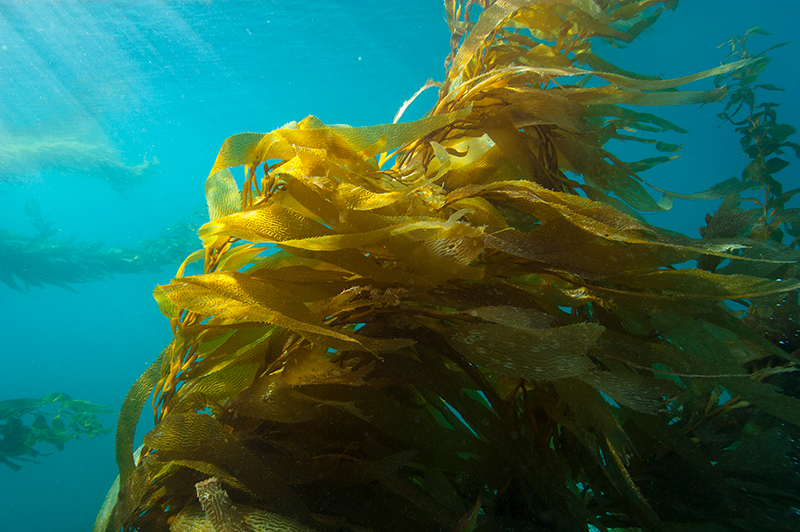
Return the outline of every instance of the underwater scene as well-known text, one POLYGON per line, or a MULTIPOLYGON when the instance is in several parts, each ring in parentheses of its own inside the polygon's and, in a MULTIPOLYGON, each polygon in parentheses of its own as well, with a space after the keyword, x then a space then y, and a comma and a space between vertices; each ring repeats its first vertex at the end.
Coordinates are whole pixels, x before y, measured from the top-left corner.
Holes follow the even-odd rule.
POLYGON ((406 2, 332 1, 0 1, 0 531, 307 532, 796 531, 800 522, 800 127, 796 30, 800 4, 794 0, 411 0, 406 2))

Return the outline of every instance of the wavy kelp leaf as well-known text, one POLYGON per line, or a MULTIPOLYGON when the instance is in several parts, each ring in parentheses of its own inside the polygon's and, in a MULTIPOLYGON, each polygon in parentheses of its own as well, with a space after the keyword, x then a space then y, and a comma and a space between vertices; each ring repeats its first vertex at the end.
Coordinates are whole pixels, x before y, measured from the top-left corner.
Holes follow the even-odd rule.
POLYGON ((185 507, 176 517, 170 527, 171 531, 245 532, 252 531, 260 531, 311 532, 315 530, 301 523, 274 513, 242 505, 235 505, 222 487, 219 478, 212 477, 196 485, 197 494, 201 507, 193 505, 185 507))
MULTIPOLYGON (((652 267, 682 262, 703 253, 728 258, 743 258, 727 252, 740 248, 740 244, 694 240, 681 236, 655 232, 653 228, 602 204, 585 199, 536 188, 532 183, 508 182, 464 191, 460 194, 485 194, 490 191, 513 198, 516 204, 541 220, 542 225, 527 233, 504 231, 485 236, 487 245, 535 260, 550 260, 563 268, 568 260, 571 267, 594 268, 598 273, 652 267), (626 248, 624 253, 609 255, 605 246, 615 245, 609 241, 638 245, 626 248)), ((451 193, 450 198, 459 197, 451 193)))
POLYGON ((662 192, 676 198, 691 200, 709 200, 722 199, 731 194, 736 194, 754 188, 754 184, 735 178, 731 178, 716 184, 704 191, 691 194, 681 194, 665 191, 662 192))
MULTIPOLYGON (((509 231, 487 237, 486 242, 488 246, 510 254, 548 265, 559 270, 568 270, 583 273, 611 274, 615 272, 641 268, 652 268, 667 264, 679 263, 697 256, 697 252, 666 247, 643 242, 633 242, 631 247, 618 254, 611 251, 614 245, 591 230, 577 227, 563 220, 558 220, 546 224, 529 233, 509 231)), ((601 230, 602 224, 594 224, 596 228, 601 230)), ((614 238, 615 243, 622 240, 614 238)))
POLYGON ((708 323, 690 315, 684 315, 661 313, 650 313, 649 321, 669 344, 682 351, 681 356, 683 371, 694 374, 702 374, 713 375, 717 373, 746 375, 744 368, 732 355, 723 338, 719 338, 709 332, 708 323))
POLYGON ((404 191, 377 193, 358 186, 351 185, 344 183, 337 188, 332 202, 343 211, 348 209, 361 210, 371 210, 378 209, 392 205, 407 198, 410 191, 404 191))
MULTIPOLYGON (((458 49, 448 69, 448 82, 452 83, 460 77, 464 77, 464 71, 470 62, 486 44, 487 40, 496 28, 509 19, 511 14, 519 11, 525 7, 540 3, 539 0, 509 0, 494 3, 482 13, 477 23, 467 35, 463 43, 458 49)), ((561 4, 574 6, 599 19, 608 20, 606 15, 594 2, 583 0, 547 0, 543 3, 561 4)))
POLYGON ((242 269, 252 262, 258 255, 265 251, 265 248, 250 244, 233 247, 226 251, 220 256, 217 268, 217 271, 237 271, 242 269))
POLYGON ((472 362, 478 365, 505 375, 537 381, 544 380, 553 380, 580 375, 589 371, 595 366, 586 355, 587 351, 595 345, 604 328, 598 325, 585 323, 544 330, 526 330, 491 324, 477 324, 453 332, 447 335, 448 343, 472 362))
POLYGON ((268 469, 251 451, 225 431, 218 421, 207 415, 189 413, 170 415, 163 420, 149 433, 145 436, 145 444, 156 450, 155 459, 163 461, 190 456, 216 465, 235 477, 252 491, 259 494, 273 508, 286 515, 305 516, 306 511, 300 499, 279 477, 268 469))
POLYGON ((412 122, 353 128, 347 127, 336 128, 336 134, 346 139, 351 146, 360 151, 376 145, 379 140, 385 137, 385 144, 381 146, 380 152, 367 150, 363 153, 367 158, 383 151, 391 151, 403 145, 425 136, 430 133, 464 117, 469 113, 469 109, 464 109, 447 114, 428 117, 412 122))
POLYGON ((336 349, 354 349, 374 351, 391 350, 413 344, 410 340, 370 339, 349 331, 338 331, 325 325, 322 320, 307 307, 292 296, 291 292, 275 284, 262 282, 238 273, 221 272, 214 274, 182 278, 173 284, 161 286, 164 293, 178 308, 184 308, 205 316, 214 316, 241 322, 258 322, 269 323, 298 332, 316 343, 326 343, 336 349))
POLYGON ((557 320, 550 314, 533 309, 528 309, 510 306, 487 306, 468 310, 467 313, 472 316, 488 321, 509 327, 532 330, 546 330, 557 326, 557 320))
POLYGON ((373 370, 373 365, 369 364, 362 367, 357 370, 334 363, 329 360, 327 347, 323 346, 315 346, 311 348, 294 350, 291 357, 284 365, 281 377, 288 385, 293 386, 312 384, 344 384, 358 386, 367 384, 364 378, 373 370))
POLYGON ((610 372, 591 371, 577 376, 580 380, 592 386, 606 394, 620 404, 637 411, 649 414, 656 414, 664 408, 666 398, 676 395, 679 388, 671 382, 666 380, 619 372, 610 372))
POLYGON ((742 379, 722 378, 718 381, 724 386, 754 405, 764 412, 787 422, 800 426, 800 400, 780 392, 778 387, 751 379, 742 379))
POLYGON ((118 474, 105 497, 102 505, 99 511, 93 526, 92 532, 105 532, 108 528, 114 518, 114 513, 116 509, 117 500, 119 495, 119 476, 118 474))
POLYGON ((161 287, 157 286, 153 291, 153 295, 160 312, 166 317, 171 320, 179 318, 180 313, 179 308, 171 302, 164 293, 161 287))
POLYGON ((172 351, 171 343, 137 380, 128 392, 121 406, 116 434, 116 459, 119 470, 120 486, 125 485, 133 474, 136 466, 133 459, 134 438, 137 425, 143 407, 159 379, 163 377, 163 364, 172 351))
POLYGON ((643 290, 657 297, 705 299, 715 300, 749 298, 800 289, 800 280, 775 280, 739 275, 723 275, 697 270, 685 269, 687 270, 663 270, 633 275, 629 274, 614 276, 614 280, 626 286, 643 290))
POLYGON ((630 78, 612 73, 601 72, 593 71, 592 74, 612 83, 619 87, 644 91, 662 91, 691 83, 699 80, 717 76, 744 68, 753 64, 756 60, 746 59, 721 65, 717 67, 694 74, 677 78, 667 79, 652 79, 630 78))
POLYGON ((218 154, 213 167, 209 175, 213 175, 222 170, 232 167, 243 165, 253 165, 255 162, 253 155, 254 150, 265 135, 257 133, 241 133, 227 138, 223 143, 218 154))
POLYGON ((332 231, 323 225, 279 204, 273 204, 266 208, 243 211, 219 218, 202 226, 200 230, 200 236, 204 245, 210 245, 218 236, 228 236, 254 242, 280 242, 286 240, 303 239, 332 234, 332 231))
MULTIPOLYGON (((559 128, 569 132, 586 133, 589 129, 585 116, 585 110, 582 105, 573 101, 566 96, 533 87, 522 87, 513 91, 506 91, 502 89, 489 90, 484 93, 487 98, 496 98, 504 101, 508 105, 507 112, 513 127, 520 128, 537 125, 558 124, 559 128)), ((566 75, 567 71, 557 70, 559 75, 566 75)))
POLYGON ((243 416, 283 423, 299 423, 309 421, 330 412, 325 408, 321 408, 318 402, 294 389, 279 376, 266 376, 258 379, 246 389, 238 394, 228 406, 231 410, 243 416))
POLYGON ((242 202, 241 193, 235 180, 227 168, 210 175, 207 179, 205 185, 205 192, 209 215, 209 219, 213 221, 221 217, 238 212, 241 208, 242 202))
POLYGON ((613 192, 621 199, 637 210, 650 211, 662 211, 667 210, 664 206, 656 202, 645 189, 633 172, 631 168, 621 164, 612 164, 605 160, 608 155, 602 148, 587 145, 579 139, 573 139, 556 135, 555 142, 569 169, 584 176, 588 184, 603 191, 613 192))
MULTIPOLYGON (((309 532, 317 530, 275 513, 265 511, 265 510, 237 503, 235 507, 241 512, 246 527, 243 532, 259 531, 268 532, 309 532)), ((178 513, 170 526, 170 532, 219 532, 219 529, 215 528, 199 504, 193 504, 185 507, 178 513)))
POLYGON ((445 221, 418 219, 363 233, 341 234, 336 234, 298 239, 290 239, 282 240, 281 245, 313 251, 328 251, 352 248, 364 248, 390 238, 402 235, 418 241, 425 241, 440 238, 454 238, 458 239, 479 238, 483 235, 480 229, 452 220, 445 221))
POLYGON ((247 364, 239 362, 235 364, 231 362, 224 367, 211 369, 209 373, 201 377, 196 377, 180 391, 184 395, 191 393, 202 394, 205 401, 218 402, 238 393, 246 388, 253 380, 257 374, 260 365, 256 363, 247 364))
POLYGON ((239 365, 248 366, 258 355, 259 350, 264 349, 278 336, 279 329, 272 326, 252 327, 241 327, 234 325, 219 327, 228 331, 213 342, 202 342, 197 348, 198 358, 195 364, 184 370, 183 375, 187 381, 187 386, 191 386, 191 381, 220 371, 231 365, 239 365))
POLYGON ((210 174, 212 175, 223 169, 242 165, 253 166, 267 159, 273 158, 290 159, 294 154, 291 147, 296 146, 315 148, 330 148, 334 151, 359 152, 373 146, 380 146, 379 151, 365 153, 366 156, 372 156, 382 151, 391 151, 402 145, 415 140, 445 126, 465 116, 470 109, 464 109, 450 113, 421 119, 413 122, 362 127, 327 127, 314 117, 310 117, 299 124, 297 129, 279 129, 267 134, 245 133, 229 137, 223 144, 210 174))

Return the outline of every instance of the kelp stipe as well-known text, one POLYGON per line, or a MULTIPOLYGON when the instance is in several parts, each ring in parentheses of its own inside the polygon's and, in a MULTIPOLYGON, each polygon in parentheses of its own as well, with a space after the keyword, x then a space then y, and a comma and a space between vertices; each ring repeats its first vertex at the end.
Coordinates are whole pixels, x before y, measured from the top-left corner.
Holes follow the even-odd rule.
MULTIPOLYGON (((225 140, 206 183, 210 221, 199 230, 204 248, 184 262, 204 261, 204 275, 178 276, 153 294, 174 328, 174 340, 129 392, 121 412, 116 444, 121 479, 95 530, 255 530, 291 526, 299 530, 586 530, 590 524, 599 529, 695 530, 792 529, 798 500, 797 449, 800 402, 771 383, 794 382, 796 359, 748 328, 721 302, 796 291, 800 281, 673 268, 677 264, 710 256, 756 264, 788 264, 734 254, 743 244, 715 239, 696 240, 646 225, 635 211, 666 209, 675 193, 652 198, 637 173, 670 156, 626 164, 602 148, 610 138, 631 138, 630 130, 656 132, 678 126, 622 106, 711 102, 726 97, 726 90, 675 91, 682 84, 752 65, 747 60, 671 81, 626 73, 591 54, 592 37, 628 43, 674 2, 509 1, 445 3, 455 46, 436 106, 417 122, 360 128, 328 127, 312 116, 267 134, 244 133, 225 140), (133 459, 135 423, 151 392, 156 424, 133 459), (246 167, 241 189, 228 168, 246 167), (589 75, 606 81, 602 87, 585 86, 589 75)), ((676 147, 642 139, 669 153, 676 147)))

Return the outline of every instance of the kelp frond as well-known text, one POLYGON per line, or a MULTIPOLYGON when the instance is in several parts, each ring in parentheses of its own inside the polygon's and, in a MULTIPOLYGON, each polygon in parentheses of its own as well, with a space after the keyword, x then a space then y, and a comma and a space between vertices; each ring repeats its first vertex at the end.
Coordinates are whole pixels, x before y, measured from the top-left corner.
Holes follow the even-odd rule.
MULTIPOLYGON (((654 115, 631 111, 626 105, 670 105, 723 99, 727 89, 682 92, 680 85, 747 66, 747 60, 670 81, 624 72, 591 54, 592 38, 628 43, 675 1, 504 1, 445 2, 454 45, 436 106, 419 121, 357 128, 325 125, 313 116, 265 134, 243 133, 226 139, 205 183, 210 219, 199 231, 205 249, 188 257, 173 281, 154 290, 156 301, 174 329, 174 340, 132 387, 122 407, 116 440, 120 477, 95 530, 252 530, 275 518, 298 530, 573 530, 627 528, 674 531, 685 525, 728 530, 754 529, 767 519, 772 530, 791 530, 797 515, 798 359, 754 331, 723 303, 796 296, 797 278, 725 274, 676 266, 703 257, 789 268, 793 258, 739 255, 743 244, 725 239, 693 239, 645 224, 635 211, 667 208, 648 194, 636 172, 660 161, 622 162, 603 149, 606 142, 635 129, 649 133, 678 128, 654 115), (134 458, 136 422, 150 395, 156 424, 134 458), (184 265, 203 260, 204 274, 184 276, 184 265), (244 166, 241 187, 229 169, 244 166), (757 463, 750 460, 753 448, 762 448, 757 463)), ((733 186, 728 183, 701 193, 709 197, 733 186)))

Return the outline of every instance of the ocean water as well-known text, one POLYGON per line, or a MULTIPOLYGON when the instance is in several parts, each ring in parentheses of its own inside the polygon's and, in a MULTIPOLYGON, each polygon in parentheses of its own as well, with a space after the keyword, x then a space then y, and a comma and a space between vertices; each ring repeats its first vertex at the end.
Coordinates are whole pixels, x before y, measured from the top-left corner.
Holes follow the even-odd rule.
MULTIPOLYGON (((243 131, 265 132, 313 113, 325 122, 358 126, 391 122, 399 106, 430 78, 442 80, 450 42, 442 4, 434 0, 414 0, 406 2, 314 1, 6 1, 0 0, 0 148, 40 143, 36 151, 18 151, 13 163, 0 168, 0 229, 32 235, 34 228, 24 206, 35 204, 52 227, 83 242, 133 248, 204 207, 203 184, 224 138, 243 131), (85 168, 112 160, 130 167, 158 159, 148 179, 123 187, 114 167, 88 172, 85 168)), ((157 272, 119 275, 103 280, 72 285, 70 290, 47 285, 18 292, 0 283, 0 400, 64 392, 78 399, 118 408, 129 387, 171 339, 170 327, 152 300, 152 288, 172 278, 177 262, 157 272)), ((676 12, 668 12, 627 49, 596 48, 614 63, 636 72, 675 78, 719 65, 728 52, 718 44, 757 25, 776 35, 755 38, 754 51, 795 37, 800 5, 796 0, 715 0, 682 0, 676 12)), ((68 443, 62 452, 43 445, 38 450, 53 453, 14 471, 0 465, 0 531, 88 531, 116 473, 113 434, 68 443)), ((661 140, 685 144, 682 157, 642 175, 654 185, 678 192, 695 192, 740 173, 749 160, 740 151, 738 134, 715 118, 721 105, 654 110, 691 132, 662 136, 661 140)), ((796 60, 799 42, 772 51, 772 63, 759 80, 786 89, 772 94, 781 122, 800 126, 800 92, 796 60)), ((672 212, 649 216, 650 222, 694 236, 714 203, 677 202, 672 212)), ((618 145, 616 153, 630 160, 658 155, 645 146, 618 145)), ((430 90, 413 104, 403 119, 420 118, 434 101, 430 90)), ((794 155, 786 156, 792 164, 778 176, 788 187, 800 186, 794 155)), ((113 428, 115 415, 100 415, 101 422, 113 428)), ((709 79, 697 88, 712 87, 709 79)))

